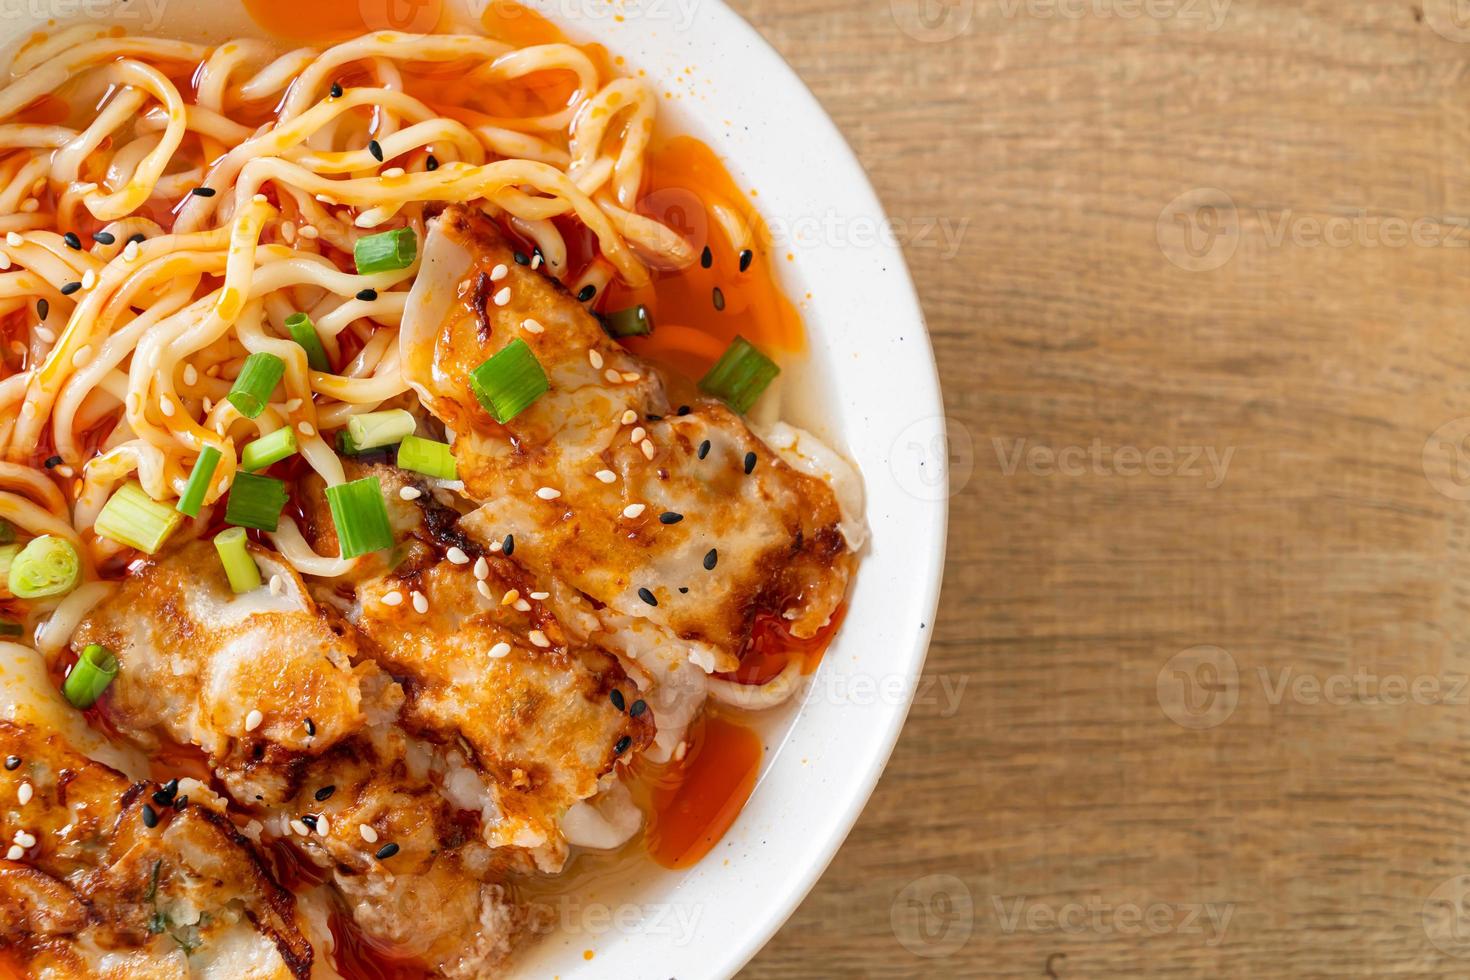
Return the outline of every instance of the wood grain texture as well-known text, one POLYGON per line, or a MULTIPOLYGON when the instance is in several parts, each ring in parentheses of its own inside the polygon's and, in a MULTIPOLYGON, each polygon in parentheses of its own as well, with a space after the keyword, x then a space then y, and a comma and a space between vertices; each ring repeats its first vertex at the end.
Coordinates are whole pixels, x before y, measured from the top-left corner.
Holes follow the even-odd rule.
POLYGON ((921 699, 871 805, 818 888, 743 975, 754 980, 823 977, 1257 977, 1470 976, 1470 917, 1461 898, 1470 864, 1470 491, 1470 329, 1470 32, 1449 0, 1237 0, 1224 4, 1122 0, 934 0, 928 20, 915 20, 918 0, 735 0, 810 85, 854 145, 892 216, 915 236, 905 244, 942 367, 956 477, 947 580, 927 675, 961 697, 921 699), (938 220, 960 235, 953 251, 916 234, 938 220))

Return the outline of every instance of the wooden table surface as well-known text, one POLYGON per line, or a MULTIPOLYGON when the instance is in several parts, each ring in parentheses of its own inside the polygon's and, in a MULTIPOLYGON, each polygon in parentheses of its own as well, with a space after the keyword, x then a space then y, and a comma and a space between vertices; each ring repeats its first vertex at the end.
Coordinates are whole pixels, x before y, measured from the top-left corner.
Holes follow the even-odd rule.
POLYGON ((743 975, 754 980, 825 977, 1470 977, 1470 359, 1470 20, 1470 4, 1440 0, 735 0, 807 81, 854 145, 904 239, 938 355, 951 424, 952 514, 946 585, 926 675, 931 681, 864 816, 813 895, 743 975))

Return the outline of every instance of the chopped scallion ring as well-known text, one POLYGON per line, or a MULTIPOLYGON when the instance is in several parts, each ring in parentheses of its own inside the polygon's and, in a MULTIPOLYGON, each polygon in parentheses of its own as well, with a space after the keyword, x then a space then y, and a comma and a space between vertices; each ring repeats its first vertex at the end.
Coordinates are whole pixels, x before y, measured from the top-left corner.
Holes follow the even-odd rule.
POLYGON ((417 255, 417 240, 413 231, 407 227, 363 237, 354 244, 354 256, 357 273, 364 275, 403 270, 411 266, 417 255))
POLYGON ((391 547, 394 541, 379 480, 374 476, 326 488, 325 493, 336 529, 342 558, 349 559, 391 547))
POLYGON ((305 350, 310 368, 315 371, 326 372, 330 371, 330 363, 323 345, 312 321, 305 313, 298 312, 286 317, 285 325, 293 341, 305 350))
POLYGON ((281 358, 267 352, 259 352, 250 355, 246 360, 227 397, 234 407, 246 418, 253 419, 259 416, 269 402, 272 393, 284 375, 285 365, 281 358))
POLYGON ((473 392, 480 403, 501 425, 511 421, 550 389, 549 382, 543 369, 528 345, 517 337, 470 373, 469 378, 473 392))
POLYGON ((737 336, 718 361, 698 384, 701 390, 724 401, 737 413, 745 414, 779 373, 779 367, 768 357, 742 337, 737 336))
POLYGON ((450 445, 416 436, 407 436, 398 447, 397 462, 400 468, 445 480, 458 480, 456 463, 450 445))
POLYGON ((34 539, 24 546, 14 558, 8 570, 8 586, 11 593, 20 599, 39 599, 70 593, 80 581, 80 557, 74 545, 65 539, 49 535, 44 535, 34 539))
POLYGON ((281 480, 250 473, 238 473, 232 484, 227 501, 225 519, 229 525, 273 532, 277 529, 280 515, 288 499, 285 483, 281 480))
POLYGON ((185 517, 175 509, 154 501, 135 480, 117 490, 99 514, 94 524, 94 530, 99 535, 151 554, 156 553, 185 517))
POLYGON ((299 446, 295 432, 291 427, 287 426, 275 430, 246 445, 242 451, 241 466, 244 471, 249 472, 259 471, 281 460, 297 454, 299 446))
POLYGON ((105 647, 95 644, 91 644, 85 647, 77 662, 63 681, 62 692, 67 701, 80 710, 91 708, 117 675, 119 664, 113 653, 105 647))
POLYGON ((211 446, 205 446, 196 460, 184 490, 176 506, 178 512, 192 518, 197 518, 217 467, 222 457, 220 450, 211 446))
POLYGON ((653 323, 646 307, 642 304, 617 311, 606 315, 604 322, 607 334, 615 338, 650 335, 653 331, 653 323))
POLYGON ((352 444, 357 452, 397 444, 414 432, 417 424, 413 415, 402 409, 393 409, 352 416, 348 422, 347 430, 352 444))
POLYGON ((233 593, 240 594, 253 591, 261 586, 262 579, 258 566, 249 552, 246 531, 240 527, 231 527, 214 537, 214 543, 233 593))

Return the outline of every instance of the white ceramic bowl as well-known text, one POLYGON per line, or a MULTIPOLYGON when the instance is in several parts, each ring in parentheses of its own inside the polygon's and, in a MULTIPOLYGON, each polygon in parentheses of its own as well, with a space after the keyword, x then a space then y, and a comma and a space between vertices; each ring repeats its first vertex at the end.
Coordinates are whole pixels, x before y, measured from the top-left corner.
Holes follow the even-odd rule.
MULTIPOLYGON (((552 906, 562 927, 522 958, 522 975, 578 980, 671 977, 688 980, 732 977, 774 934, 816 882, 855 822, 879 778, 905 719, 931 634, 944 560, 947 504, 940 444, 943 410, 930 344, 902 254, 885 233, 885 215, 858 162, 820 105, 776 52, 741 18, 715 0, 528 0, 576 38, 598 40, 674 97, 660 100, 661 126, 700 137, 721 155, 741 186, 757 190, 756 205, 794 262, 784 263, 786 292, 802 308, 811 347, 809 362, 787 371, 787 389, 804 393, 787 417, 826 437, 859 466, 865 482, 871 539, 854 584, 847 619, 803 699, 761 723, 767 749, 758 784, 748 804, 721 844, 693 870, 673 873, 644 862, 584 879, 576 893, 552 906)), ((133 0, 116 18, 131 31, 220 38, 251 30, 240 6, 212 0, 133 0)), ((16 8, 0 24, 8 43, 41 25, 16 8)), ((42 0, 24 8, 90 12, 105 5, 75 0, 42 0)))

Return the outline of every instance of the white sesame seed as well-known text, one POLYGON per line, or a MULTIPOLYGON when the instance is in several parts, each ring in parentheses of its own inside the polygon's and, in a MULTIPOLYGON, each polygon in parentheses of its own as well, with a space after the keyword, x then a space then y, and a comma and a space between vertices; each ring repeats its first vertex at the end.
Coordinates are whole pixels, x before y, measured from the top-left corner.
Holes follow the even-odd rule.
POLYGON ((284 405, 285 412, 294 413, 300 409, 303 403, 301 398, 291 398, 284 405))
POLYGON ((533 255, 530 267, 533 271, 539 269, 542 263, 542 256, 538 253, 533 255))
POLYGON ((656 452, 654 444, 649 439, 644 439, 640 446, 643 453, 647 459, 652 460, 656 452))
POLYGON ((519 592, 515 589, 511 589, 505 592, 501 600, 501 605, 513 605, 519 598, 519 592))
POLYGON ((588 355, 588 361, 595 370, 601 370, 604 365, 604 360, 600 352, 589 348, 588 355))
POLYGON ((381 172, 381 176, 385 178, 394 178, 403 176, 405 173, 404 169, 400 167, 390 167, 381 172))
POLYGON ((280 574, 273 574, 269 581, 269 590, 272 595, 281 596, 284 591, 284 584, 280 574))
POLYGON ((489 550, 493 553, 497 553, 503 550, 503 541, 498 540, 491 543, 489 550))
POLYGON ((82 289, 89 290, 94 288, 97 282, 97 276, 95 271, 89 269, 84 274, 82 280, 82 289))
POLYGON ((553 500, 561 497, 561 492, 555 488, 547 487, 541 487, 536 490, 536 496, 544 500, 553 500))
POLYGON ((456 546, 451 546, 447 551, 446 556, 450 562, 456 565, 461 565, 468 564, 470 560, 468 556, 463 550, 456 546))
POLYGON ((542 648, 548 648, 552 645, 542 630, 532 630, 527 636, 535 646, 542 648))
POLYGON ((139 256, 140 246, 138 242, 134 241, 128 242, 123 251, 122 256, 125 262, 131 262, 136 260, 139 256))
POLYGON ((64 479, 69 479, 75 476, 75 470, 69 465, 64 464, 57 466, 55 472, 64 479))
POLYGON ((260 204, 268 203, 268 198, 262 193, 253 194, 252 201, 255 203, 262 203, 260 204))
POLYGON ((635 444, 642 442, 648 436, 645 428, 641 426, 637 426, 630 432, 630 441, 635 444))
POLYGON ((359 831, 360 835, 367 843, 375 843, 378 839, 378 835, 375 829, 366 824, 359 824, 359 831))
POLYGON ((634 372, 626 372, 621 375, 622 380, 626 382, 635 382, 641 380, 641 374, 634 372))
POLYGON ((473 571, 476 578, 482 581, 488 577, 489 571, 488 561, 483 556, 479 556, 475 562, 473 571))
POLYGON ((681 741, 674 752, 674 757, 675 761, 681 761, 685 758, 689 743, 681 741))
POLYGON ((310 831, 304 822, 298 819, 292 819, 289 823, 291 830, 299 836, 306 837, 310 835, 310 831))
POLYGON ((314 226, 308 225, 304 225, 297 231, 300 238, 311 240, 317 239, 320 233, 314 226))
POLYGON ((12 845, 8 850, 6 854, 6 859, 10 861, 20 861, 24 856, 24 849, 17 845, 12 845))
POLYGON ((401 604, 403 600, 401 592, 394 590, 388 592, 382 596, 380 600, 383 605, 395 607, 401 604))
POLYGON ((185 384, 191 386, 197 384, 198 380, 198 370, 191 364, 186 364, 181 375, 185 384))
POLYGON ((500 659, 509 655, 512 649, 509 643, 503 642, 498 642, 490 648, 488 655, 494 659, 500 659))
POLYGON ((646 509, 646 505, 639 503, 633 503, 624 508, 623 512, 623 516, 629 519, 635 519, 642 515, 646 509))
POLYGON ((170 399, 165 396, 160 396, 159 407, 162 414, 166 417, 172 417, 175 413, 174 407, 170 399))
POLYGON ((618 384, 621 380, 621 375, 615 370, 609 368, 604 373, 605 378, 609 383, 618 384))
POLYGON ((494 294, 493 299, 495 305, 503 307, 507 305, 510 300, 511 292, 509 287, 504 287, 494 294))
POLYGON ((329 818, 324 814, 317 816, 317 825, 316 830, 319 835, 323 837, 327 837, 330 831, 329 818))
POLYGON ((5 270, 10 268, 12 263, 8 255, 0 252, 0 270, 5 270))
POLYGON ((55 342, 56 336, 54 332, 43 326, 38 325, 34 331, 37 337, 44 342, 50 344, 55 342))
POLYGON ((415 500, 422 496, 422 492, 418 488, 410 486, 406 486, 400 489, 399 494, 400 498, 407 501, 415 500))
POLYGON ((72 358, 72 362, 73 366, 79 367, 85 363, 90 357, 92 353, 92 349, 90 345, 85 345, 76 351, 72 358))
POLYGON ((520 599, 515 602, 513 608, 518 611, 523 612, 529 612, 531 608, 530 604, 524 599, 520 599))
POLYGON ((422 615, 428 613, 429 605, 427 598, 420 592, 416 590, 411 593, 413 607, 418 614, 422 615))
POLYGON ((253 731, 260 726, 263 721, 263 714, 257 709, 252 709, 247 715, 244 723, 245 731, 249 732, 253 731))
POLYGON ((298 423, 297 428, 301 435, 308 437, 314 436, 316 432, 315 428, 310 423, 303 421, 298 423))
POLYGON ((543 601, 551 596, 549 592, 534 592, 530 593, 530 599, 537 601, 543 601))
POLYGON ((522 322, 522 327, 527 333, 536 334, 542 334, 544 329, 540 323, 534 319, 528 318, 522 322))
POLYGON ((36 213, 39 209, 39 201, 34 198, 28 198, 21 204, 20 209, 22 213, 36 213))
POLYGON ((621 425, 630 425, 635 423, 638 417, 636 412, 630 409, 624 412, 620 418, 621 425))
POLYGON ((24 240, 20 234, 13 231, 6 234, 6 244, 12 247, 19 247, 24 244, 24 240))
POLYGON ((212 399, 206 396, 203 400, 202 406, 203 410, 206 414, 210 413, 214 407, 214 403, 212 399))
POLYGON ((508 274, 508 267, 504 264, 498 264, 490 271, 490 281, 495 282, 505 278, 508 274))
POLYGON ((14 843, 24 848, 30 848, 35 846, 37 842, 37 838, 30 834, 24 831, 18 831, 15 836, 14 843))
POLYGON ((610 470, 604 469, 599 471, 594 475, 597 479, 605 484, 612 484, 616 479, 616 474, 610 470))
POLYGON ((487 584, 483 579, 476 582, 478 592, 488 601, 494 602, 494 599, 487 584))

